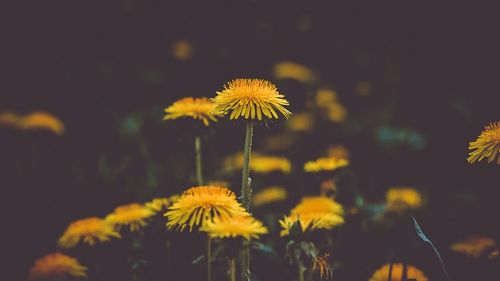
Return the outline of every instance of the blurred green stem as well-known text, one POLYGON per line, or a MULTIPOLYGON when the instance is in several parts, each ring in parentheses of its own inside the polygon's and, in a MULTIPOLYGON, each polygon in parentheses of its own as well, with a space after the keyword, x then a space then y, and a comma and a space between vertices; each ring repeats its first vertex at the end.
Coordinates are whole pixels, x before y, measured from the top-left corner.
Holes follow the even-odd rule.
POLYGON ((251 151, 253 131, 253 121, 247 121, 246 125, 246 129, 244 149, 243 169, 242 172, 242 182, 241 197, 243 206, 249 211, 249 204, 251 197, 252 190, 251 190, 249 174, 250 170, 249 163, 250 163, 251 151))
POLYGON ((304 277, 306 269, 306 268, 303 264, 301 260, 300 262, 300 258, 297 262, 298 266, 298 281, 303 281, 305 280, 304 277))
POLYGON ((202 166, 201 144, 201 136, 197 136, 195 139, 195 144, 196 164, 196 175, 197 183, 199 186, 203 185, 202 166))
MULTIPOLYGON (((246 129, 244 149, 243 167, 242 174, 242 183, 241 196, 242 204, 249 212, 250 210, 249 205, 251 198, 252 193, 250 175, 249 177, 250 168, 251 148, 252 144, 253 128, 253 121, 247 121, 246 125, 246 129)), ((241 259, 241 276, 243 281, 250 280, 250 249, 247 241, 245 241, 241 259)))
POLYGON ((230 281, 236 281, 236 260, 235 258, 231 258, 230 260, 229 269, 229 273, 230 281))

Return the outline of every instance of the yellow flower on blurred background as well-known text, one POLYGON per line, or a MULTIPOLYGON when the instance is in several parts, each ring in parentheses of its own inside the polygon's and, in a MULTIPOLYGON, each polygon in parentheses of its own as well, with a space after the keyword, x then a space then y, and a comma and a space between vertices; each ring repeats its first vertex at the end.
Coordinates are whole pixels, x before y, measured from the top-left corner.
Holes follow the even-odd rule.
POLYGON ((306 162, 304 165, 304 170, 307 172, 311 173, 315 173, 325 171, 332 171, 336 170, 340 168, 347 167, 349 164, 349 160, 342 158, 326 157, 322 157, 324 158, 319 158, 315 160, 306 162))
POLYGON ((297 80, 301 82, 306 83, 314 81, 315 77, 313 71, 305 66, 301 64, 294 62, 288 61, 285 61, 274 64, 273 74, 276 79, 292 79, 297 80))
MULTIPOLYGON (((389 272, 390 266, 389 264, 385 264, 374 272, 372 276, 368 281, 389 281, 389 272)), ((427 281, 429 280, 426 276, 423 271, 411 265, 407 265, 407 279, 414 279, 418 281, 427 281)), ((403 271, 403 263, 393 263, 392 268, 391 281, 402 281, 403 271)))
POLYGON ((467 160, 470 163, 478 162, 487 157, 487 162, 491 162, 497 158, 496 163, 500 165, 500 155, 498 158, 497 156, 500 149, 500 121, 496 121, 498 122, 488 124, 478 138, 474 141, 469 143, 469 156, 467 160))
POLYGON ((154 198, 149 202, 145 203, 145 206, 150 209, 157 213, 166 211, 166 210, 171 204, 169 198, 154 198))
POLYGON ((182 117, 188 117, 201 120, 205 126, 209 126, 209 121, 217 122, 217 117, 221 114, 214 110, 216 105, 209 99, 204 97, 202 98, 197 98, 187 97, 176 101, 171 105, 164 110, 166 114, 163 120, 173 120, 182 117))
POLYGON ((59 246, 67 248, 76 246, 80 241, 89 245, 93 245, 98 242, 104 242, 108 241, 112 238, 119 238, 121 237, 119 233, 115 231, 114 226, 107 221, 97 217, 91 217, 84 219, 78 220, 70 224, 60 238, 58 242, 59 246))
POLYGON ((311 113, 307 112, 302 112, 304 113, 299 113, 295 114, 289 119, 288 119, 286 123, 286 127, 291 131, 298 132, 307 132, 313 130, 315 122, 314 117, 311 113))
POLYGON ((450 249, 456 252, 462 253, 470 257, 477 258, 485 254, 491 254, 496 250, 498 251, 495 240, 489 237, 481 236, 471 236, 463 240, 455 243, 451 245, 450 249))
POLYGON ((316 94, 316 106, 321 109, 324 114, 331 121, 337 123, 341 123, 345 121, 347 116, 347 112, 345 108, 342 104, 338 99, 338 95, 334 90, 326 88, 320 88, 316 94))
POLYGON ((407 210, 414 209, 421 207, 423 203, 422 197, 418 190, 408 187, 394 187, 389 189, 386 193, 386 207, 388 211, 399 212, 407 210))
MULTIPOLYGON (((273 172, 282 172, 286 174, 291 173, 291 164, 289 160, 284 157, 263 155, 254 151, 250 160, 250 168, 253 172, 258 173, 265 174, 273 172)), ((233 155, 226 157, 223 163, 224 169, 229 172, 239 170, 243 167, 243 153, 238 153, 233 155)))
POLYGON ((227 83, 222 91, 218 92, 216 97, 211 100, 217 105, 213 112, 221 112, 225 115, 231 110, 230 119, 237 119, 240 117, 247 119, 255 119, 262 120, 263 116, 270 119, 278 119, 278 115, 276 111, 278 111, 286 118, 291 117, 291 112, 287 110, 284 106, 288 106, 289 102, 285 99, 283 95, 279 93, 275 85, 268 81, 260 79, 236 79, 227 83))
POLYGON ((117 207, 113 212, 106 217, 106 220, 112 224, 118 227, 125 226, 129 226, 131 231, 139 231, 143 227, 147 225, 147 219, 154 215, 156 213, 149 208, 143 205, 136 203, 131 203, 133 204, 124 205, 117 207))
POLYGON ((81 265, 77 259, 68 256, 61 253, 55 253, 49 254, 35 261, 34 265, 30 269, 28 278, 30 281, 39 280, 43 280, 62 279, 74 277, 87 277, 86 273, 87 269, 85 266, 81 265))
POLYGON ((180 60, 186 60, 192 57, 194 50, 193 46, 192 45, 189 41, 185 40, 181 40, 174 42, 174 43, 172 47, 172 53, 174 57, 180 60))
POLYGON ((326 105, 334 103, 337 101, 338 97, 337 93, 334 90, 326 88, 319 88, 316 94, 316 105, 321 108, 325 106, 326 105))
POLYGON ((181 231, 189 225, 190 232, 194 226, 204 226, 208 221, 212 221, 215 217, 226 218, 233 216, 244 214, 245 210, 236 199, 235 194, 230 190, 226 188, 217 186, 199 186, 193 187, 183 192, 179 199, 169 208, 165 215, 168 219, 167 226, 170 229, 180 229, 181 231))
POLYGON ((21 116, 11 112, 6 112, 0 113, 0 124, 6 125, 12 127, 22 130, 47 130, 59 135, 62 135, 64 132, 64 125, 62 121, 51 113, 41 111, 37 111, 29 114, 25 116, 21 116))
POLYGON ((302 198, 300 202, 290 211, 290 215, 279 221, 282 228, 280 235, 284 236, 288 235, 291 228, 297 222, 299 223, 303 232, 319 229, 331 229, 336 226, 340 225, 344 223, 343 213, 344 213, 343 207, 332 199, 327 197, 317 196, 308 196, 302 198))
POLYGON ((349 152, 345 146, 341 145, 332 145, 330 146, 329 146, 326 152, 327 157, 338 158, 349 159, 349 152))
POLYGON ((248 213, 227 217, 214 217, 213 221, 208 221, 205 225, 200 228, 200 230, 208 233, 211 238, 229 238, 242 237, 248 240, 251 239, 258 239, 260 235, 268 233, 267 228, 258 220, 257 220, 248 213))
POLYGON ((256 207, 257 207, 268 204, 285 200, 287 197, 287 192, 285 188, 278 186, 271 186, 261 190, 252 196, 252 205, 256 207))

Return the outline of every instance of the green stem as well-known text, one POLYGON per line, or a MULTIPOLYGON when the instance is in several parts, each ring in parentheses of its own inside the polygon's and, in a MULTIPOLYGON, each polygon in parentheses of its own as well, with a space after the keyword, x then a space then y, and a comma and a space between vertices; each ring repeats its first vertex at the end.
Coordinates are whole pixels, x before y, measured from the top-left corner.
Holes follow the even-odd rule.
POLYGON ((241 276, 241 280, 244 281, 249 281, 251 280, 250 275, 251 277, 250 266, 250 247, 249 242, 250 241, 246 240, 243 243, 243 247, 241 250, 240 255, 240 259, 241 265, 240 263, 241 270, 240 274, 241 276))
POLYGON ((199 186, 203 185, 202 166, 201 146, 201 137, 199 136, 198 135, 195 139, 195 144, 196 164, 196 175, 197 183, 199 186))
POLYGON ((230 260, 229 269, 230 281, 236 281, 236 260, 235 258, 231 258, 230 260))
POLYGON ((248 121, 246 125, 246 129, 244 149, 243 169, 242 172, 242 182, 241 197, 243 206, 249 211, 249 205, 251 197, 252 191, 250 184, 249 171, 250 173, 250 165, 251 151, 253 131, 253 125, 252 121, 248 121))
POLYGON ((207 280, 210 281, 211 281, 211 259, 212 261, 211 252, 211 238, 208 234, 207 237, 207 280))
POLYGON ((299 260, 297 263, 298 265, 298 281, 303 281, 305 280, 304 276, 305 270, 306 272, 306 268, 303 264, 302 261, 299 260))

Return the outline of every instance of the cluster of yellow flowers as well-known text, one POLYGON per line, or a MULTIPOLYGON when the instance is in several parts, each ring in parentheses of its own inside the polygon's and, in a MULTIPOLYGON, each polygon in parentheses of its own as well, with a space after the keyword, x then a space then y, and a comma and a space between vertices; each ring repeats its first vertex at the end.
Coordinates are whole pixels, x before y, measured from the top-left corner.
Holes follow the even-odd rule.
POLYGON ((289 235, 291 229, 295 223, 299 223, 301 231, 304 232, 311 231, 317 229, 331 229, 344 223, 343 215, 344 211, 341 205, 330 198, 319 196, 312 196, 308 197, 304 197, 290 212, 290 214, 279 221, 282 228, 280 235, 283 236, 289 235))

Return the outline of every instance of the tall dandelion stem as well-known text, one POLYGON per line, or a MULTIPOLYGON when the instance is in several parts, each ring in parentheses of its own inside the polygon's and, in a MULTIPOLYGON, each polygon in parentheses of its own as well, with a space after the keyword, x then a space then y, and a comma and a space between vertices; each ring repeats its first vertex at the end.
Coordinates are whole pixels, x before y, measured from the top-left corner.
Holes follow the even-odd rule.
POLYGON ((201 144, 201 138, 202 137, 198 136, 195 139, 195 143, 196 171, 196 175, 197 183, 199 186, 203 185, 202 166, 201 144))
POLYGON ((230 260, 229 269, 229 273, 230 281, 236 281, 236 260, 235 258, 231 258, 230 260))
POLYGON ((209 281, 213 280, 211 278, 211 259, 212 261, 211 252, 211 240, 212 240, 210 236, 208 234, 207 236, 207 280, 209 281))
POLYGON ((244 149, 243 169, 242 172, 242 184, 241 197, 243 206, 249 211, 249 204, 251 197, 252 192, 250 184, 249 172, 249 166, 251 155, 251 151, 253 132, 253 121, 247 121, 246 125, 246 129, 244 149))

